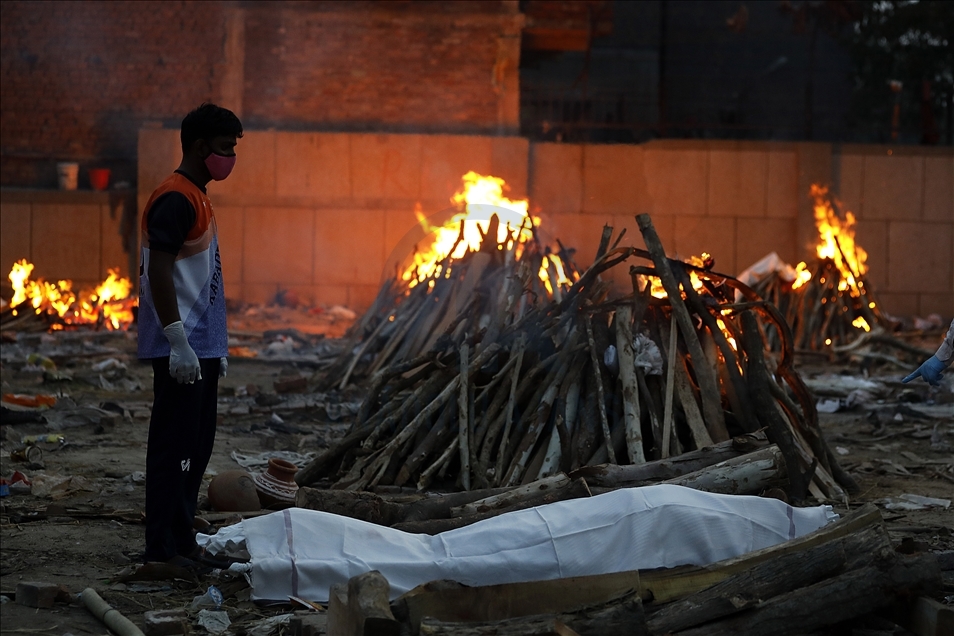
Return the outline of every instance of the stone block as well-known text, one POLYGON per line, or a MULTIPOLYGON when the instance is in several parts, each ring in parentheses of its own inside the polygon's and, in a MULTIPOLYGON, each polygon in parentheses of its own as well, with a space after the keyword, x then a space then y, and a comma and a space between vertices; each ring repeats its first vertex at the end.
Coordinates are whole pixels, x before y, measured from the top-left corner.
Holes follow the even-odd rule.
POLYGON ((906 317, 920 315, 920 296, 918 293, 896 292, 887 292, 883 293, 879 292, 877 298, 882 310, 893 316, 906 317))
POLYGON ((277 132, 276 137, 276 194, 281 197, 308 197, 329 202, 340 202, 351 198, 350 135, 341 133, 311 133, 277 132))
POLYGON ((583 180, 582 163, 583 149, 582 145, 546 143, 533 143, 530 150, 530 199, 531 209, 538 210, 543 214, 555 214, 578 213, 583 209, 582 195, 583 189, 583 180))
POLYGON ((453 135, 424 135, 422 139, 421 170, 421 198, 446 201, 449 206, 452 195, 462 189, 462 176, 471 170, 486 176, 492 174, 492 145, 490 137, 453 135))
MULTIPOLYGON (((178 129, 148 128, 139 129, 138 142, 138 177, 137 188, 140 194, 147 196, 167 177, 177 168, 182 158, 181 144, 178 129)), ((140 211, 144 205, 139 206, 140 211)))
POLYGON ((912 292, 949 293, 954 285, 952 266, 954 259, 954 237, 951 224, 946 224, 919 222, 891 222, 888 229, 888 261, 889 265, 887 289, 892 292, 912 292))
POLYGON ((756 262, 766 255, 774 251, 785 261, 794 265, 799 261, 795 228, 795 218, 790 219, 737 219, 736 224, 736 271, 728 273, 738 273, 756 262))
POLYGON ((811 186, 816 184, 828 187, 831 183, 832 173, 832 144, 817 142, 800 142, 795 144, 797 173, 798 182, 796 187, 797 197, 797 238, 796 243, 802 251, 797 259, 802 260, 814 254, 814 248, 819 238, 814 216, 814 199, 811 195, 811 186))
POLYGON ((85 204, 34 204, 32 210, 31 253, 35 267, 32 278, 42 277, 48 280, 71 279, 76 283, 101 280, 102 267, 101 262, 100 206, 85 204))
POLYGON ((243 245, 243 264, 242 281, 248 283, 267 283, 283 286, 312 283, 314 235, 314 210, 300 208, 247 208, 245 214, 245 229, 243 245))
POLYGON ((123 208, 121 204, 115 207, 108 205, 100 205, 101 243, 100 261, 101 265, 100 277, 105 279, 109 269, 118 269, 122 276, 130 277, 130 262, 129 255, 125 250, 123 245, 122 222, 123 208))
POLYGON ((528 140, 518 137, 493 137, 491 141, 491 175, 505 179, 510 190, 505 190, 505 196, 513 200, 527 198, 529 146, 528 140))
POLYGON ((173 609, 169 610, 156 610, 144 612, 144 632, 146 636, 171 636, 186 635, 191 633, 191 627, 189 617, 185 610, 181 609, 173 609))
POLYGON ((858 219, 868 218, 863 208, 863 195, 865 156, 855 154, 844 154, 833 158, 838 176, 838 181, 833 192, 836 199, 842 203, 843 209, 853 212, 858 219))
MULTIPOLYGON (((236 163, 232 174, 223 181, 213 181, 208 184, 207 188, 214 202, 216 195, 269 197, 276 195, 276 177, 277 173, 276 158, 276 133, 267 131, 248 131, 238 142, 236 148, 236 163)), ((282 171, 288 167, 283 164, 282 171)))
POLYGON ((381 210, 319 210, 316 214, 314 233, 314 284, 378 284, 381 279, 385 256, 384 233, 385 212, 381 210))
POLYGON ((766 216, 773 218, 795 218, 797 214, 797 163, 795 150, 783 150, 769 149, 768 154, 768 164, 766 194, 766 216))
POLYGON ((930 156, 925 158, 924 213, 925 220, 954 222, 954 157, 949 156, 930 156))
POLYGON ((583 149, 583 209, 585 213, 608 214, 624 214, 635 215, 652 211, 652 203, 649 197, 644 171, 643 161, 644 151, 642 147, 633 145, 585 145, 583 149))
POLYGON ((645 147, 644 161, 645 176, 653 206, 653 215, 658 216, 704 216, 707 212, 707 189, 708 151, 700 149, 655 148, 650 144, 645 147))
POLYGON ((57 601, 62 602, 69 602, 70 598, 70 593, 63 586, 46 582, 18 582, 16 588, 16 603, 27 607, 40 608, 52 608, 57 601))
POLYGON ((708 215, 720 217, 763 217, 766 213, 766 204, 768 161, 768 152, 736 149, 710 150, 709 155, 708 182, 708 215))
POLYGON ((383 243, 384 247, 384 261, 381 274, 384 275, 384 269, 391 273, 413 252, 416 246, 421 244, 425 238, 424 233, 411 208, 406 209, 383 210, 384 222, 383 243))
POLYGON ((736 224, 742 225, 748 221, 729 218, 694 216, 680 216, 675 219, 675 248, 672 256, 684 259, 694 255, 699 256, 705 251, 715 258, 715 270, 722 273, 733 274, 738 272, 736 258, 736 224))
POLYGON ((215 207, 215 213, 223 276, 227 296, 231 295, 232 286, 243 282, 244 241, 245 227, 244 219, 245 215, 245 208, 235 208, 215 207))
POLYGON ((856 229, 856 244, 866 251, 867 257, 866 263, 869 269, 866 278, 869 284, 873 287, 876 294, 887 287, 888 259, 887 237, 888 233, 888 223, 884 221, 869 221, 859 220, 856 229))
POLYGON ((27 203, 1 203, 0 208, 0 273, 6 281, 6 276, 12 268, 13 263, 22 259, 32 260, 31 247, 31 205, 27 203))
POLYGON ((864 218, 906 221, 914 221, 922 218, 922 185, 924 162, 922 157, 909 155, 867 155, 865 160, 864 189, 863 193, 864 209, 864 218))
POLYGON ((420 198, 421 186, 421 135, 377 134, 352 134, 351 138, 352 194, 355 199, 398 199, 413 200, 420 198))
POLYGON ((939 314, 944 320, 944 325, 949 325, 951 320, 954 315, 954 292, 950 291, 948 293, 942 294, 929 294, 923 293, 919 295, 919 315, 925 317, 933 313, 939 314))

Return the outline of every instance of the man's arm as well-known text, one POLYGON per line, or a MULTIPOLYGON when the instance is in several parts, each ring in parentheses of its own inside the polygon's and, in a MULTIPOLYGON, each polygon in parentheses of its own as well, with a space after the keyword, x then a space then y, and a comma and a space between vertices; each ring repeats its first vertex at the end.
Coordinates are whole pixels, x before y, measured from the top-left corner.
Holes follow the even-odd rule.
POLYGON ((178 309, 177 300, 173 279, 173 271, 176 255, 154 249, 150 254, 148 271, 153 303, 161 323, 163 327, 181 320, 178 309))

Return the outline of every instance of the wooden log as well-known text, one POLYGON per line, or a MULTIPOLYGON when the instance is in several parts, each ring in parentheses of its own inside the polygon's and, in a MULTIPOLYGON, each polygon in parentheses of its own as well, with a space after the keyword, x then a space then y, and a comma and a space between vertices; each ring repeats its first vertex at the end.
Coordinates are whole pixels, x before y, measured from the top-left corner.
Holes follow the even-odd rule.
POLYGON ((507 507, 448 519, 435 519, 418 522, 402 522, 392 526, 405 532, 430 534, 432 535, 458 528, 505 513, 577 498, 589 497, 592 493, 583 479, 576 479, 561 488, 538 492, 536 496, 519 501, 507 507))
POLYGON ((666 484, 674 484, 709 492, 727 494, 750 495, 758 494, 771 487, 778 487, 786 482, 787 474, 784 458, 778 446, 773 444, 766 448, 701 469, 692 473, 660 482, 666 484))
POLYGON ((640 406, 639 399, 640 387, 638 383, 634 364, 635 356, 633 348, 632 317, 632 308, 628 305, 622 305, 617 310, 615 319, 616 329, 616 345, 619 361, 622 390, 626 446, 630 462, 634 464, 640 464, 646 461, 643 445, 640 416, 640 406))
POLYGON ((402 486, 408 482, 417 471, 429 455, 436 449, 443 449, 456 431, 456 427, 451 426, 451 421, 457 413, 459 406, 451 402, 445 408, 438 420, 427 434, 418 447, 405 459, 394 480, 394 485, 402 486))
POLYGON ((626 599, 601 608, 576 612, 539 616, 526 616, 481 623, 447 622, 425 617, 421 622, 419 633, 423 636, 602 636, 610 634, 625 634, 629 636, 643 636, 647 634, 641 598, 630 595, 626 599))
POLYGON ((702 396, 703 410, 706 426, 712 439, 717 442, 730 439, 725 424, 717 381, 709 369, 703 364, 699 364, 705 357, 691 318, 682 298, 680 288, 661 243, 648 214, 641 214, 636 216, 637 223, 670 301, 678 325, 693 361, 697 362, 694 366, 698 377, 702 396))
POLYGON ((836 540, 800 551, 784 554, 727 578, 711 587, 664 606, 652 615, 648 623, 651 632, 661 634, 676 632, 734 614, 771 598, 812 584, 845 570, 849 564, 849 554, 852 561, 868 560, 892 550, 891 542, 883 525, 875 525, 836 540))
POLYGON ((805 633, 870 613, 880 608, 889 606, 899 599, 915 594, 934 591, 940 582, 940 571, 935 557, 929 553, 911 557, 898 556, 876 566, 861 567, 820 582, 773 598, 747 611, 723 620, 678 632, 679 636, 726 636, 740 634, 751 636, 782 636, 805 633))
POLYGON ((460 458, 461 464, 460 477, 464 490, 470 490, 471 482, 471 468, 470 464, 471 454, 471 422, 469 418, 471 403, 471 389, 469 372, 469 346, 465 343, 460 351, 460 388, 458 398, 458 429, 460 458))
POLYGON ((611 464, 583 467, 573 471, 568 475, 573 478, 584 477, 592 487, 630 487, 682 476, 739 456, 767 447, 769 443, 763 435, 745 435, 670 458, 645 463, 641 465, 630 465, 622 466, 611 464))
POLYGON ((670 451, 670 437, 672 436, 673 422, 673 406, 675 374, 677 339, 677 328, 674 316, 670 328, 670 333, 668 350, 665 355, 667 359, 666 374, 666 392, 664 406, 664 417, 663 422, 661 455, 663 459, 669 457, 670 451))
POLYGON ((451 510, 451 516, 456 517, 506 508, 521 501, 537 497, 542 492, 558 489, 570 483, 571 479, 563 473, 542 479, 520 487, 505 490, 503 493, 469 503, 451 510))
POLYGON ((740 313, 743 330, 743 339, 742 343, 747 359, 748 380, 753 404, 759 423, 767 429, 769 440, 778 446, 784 456, 788 475, 788 494, 796 503, 806 497, 811 476, 806 479, 799 469, 799 464, 793 436, 794 432, 783 419, 772 394, 771 386, 774 382, 766 368, 764 356, 764 342, 755 316, 750 309, 740 313))
POLYGON ((394 617, 389 604, 389 584, 384 576, 376 569, 351 578, 346 585, 338 583, 332 587, 328 613, 327 632, 341 636, 398 636, 401 632, 401 625, 394 617))
POLYGON ((599 419, 602 428, 604 444, 606 445, 608 456, 611 463, 618 463, 616 457, 605 408, 605 397, 600 368, 595 345, 590 316, 585 317, 585 325, 592 369, 596 390, 599 419))

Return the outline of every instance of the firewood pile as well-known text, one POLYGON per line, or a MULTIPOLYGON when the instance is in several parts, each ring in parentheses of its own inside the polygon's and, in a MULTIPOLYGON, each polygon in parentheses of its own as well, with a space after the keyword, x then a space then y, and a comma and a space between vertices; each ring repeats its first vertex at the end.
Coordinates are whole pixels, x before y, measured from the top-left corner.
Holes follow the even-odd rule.
MULTIPOLYGON (((514 489, 549 477, 600 468, 607 471, 669 458, 763 430, 772 444, 789 498, 842 498, 855 484, 838 465, 819 429, 813 398, 792 366, 793 348, 790 330, 777 310, 736 279, 668 258, 647 214, 636 217, 648 250, 618 246, 620 237, 606 227, 594 263, 571 282, 542 290, 537 272, 546 254, 527 245, 518 259, 513 244, 485 240, 481 249, 445 266, 443 273, 402 292, 397 282, 384 285, 374 306, 349 333, 348 347, 326 376, 326 383, 363 382, 366 395, 348 436, 298 472, 297 483, 357 491, 403 487, 472 490, 514 489), (651 265, 630 267, 633 294, 613 300, 600 275, 634 257, 650 261, 651 265), (771 325, 781 338, 779 354, 767 354, 766 327, 771 325), (655 297, 645 280, 658 277, 667 297, 655 297), (741 302, 732 301, 736 290, 744 296, 741 302)), ((581 493, 595 484, 568 479, 567 487, 581 493)))
POLYGON ((389 582, 377 571, 366 572, 332 588, 327 625, 329 632, 344 635, 370 633, 405 633, 427 635, 509 635, 616 634, 701 636, 743 634, 754 636, 814 633, 835 626, 851 632, 853 623, 877 612, 920 633, 943 634, 951 610, 928 596, 941 588, 942 568, 938 558, 929 552, 906 554, 896 552, 876 507, 868 505, 814 532, 797 539, 703 567, 690 566, 488 586, 469 587, 449 581, 437 581, 420 586, 389 602, 389 582))

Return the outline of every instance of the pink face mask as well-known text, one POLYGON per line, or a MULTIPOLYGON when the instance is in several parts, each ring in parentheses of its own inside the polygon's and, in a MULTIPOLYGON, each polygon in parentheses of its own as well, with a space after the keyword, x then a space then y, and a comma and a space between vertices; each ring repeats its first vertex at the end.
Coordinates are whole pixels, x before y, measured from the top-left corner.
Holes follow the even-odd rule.
POLYGON ((235 165, 236 159, 236 155, 227 156, 219 155, 214 152, 204 159, 205 164, 213 180, 220 181, 227 178, 235 165))

